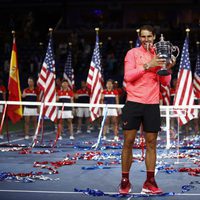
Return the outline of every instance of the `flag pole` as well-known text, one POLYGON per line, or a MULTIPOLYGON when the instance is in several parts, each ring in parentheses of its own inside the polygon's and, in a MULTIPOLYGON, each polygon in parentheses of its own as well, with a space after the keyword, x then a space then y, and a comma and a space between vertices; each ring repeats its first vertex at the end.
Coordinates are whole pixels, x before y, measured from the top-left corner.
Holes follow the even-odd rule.
POLYGON ((39 117, 37 126, 34 137, 33 136, 33 140, 31 146, 33 148, 37 142, 37 137, 39 132, 41 119, 43 114, 44 104, 43 102, 41 105, 41 107, 39 117))
POLYGON ((95 28, 96 35, 99 35, 99 30, 101 30, 97 27, 98 28, 95 28))
POLYGON ((13 36, 14 39, 15 37, 15 33, 16 33, 13 29, 11 32, 13 36))
MULTIPOLYGON (((108 110, 107 105, 105 109, 103 112, 103 118, 101 124, 101 126, 97 140, 97 144, 96 142, 92 147, 93 148, 96 150, 98 149, 101 142, 101 139, 102 135, 105 122, 106 118, 107 118, 107 114, 108 110)), ((98 36, 99 32, 99 28, 95 28, 96 36, 98 36)))
MULTIPOLYGON (((9 137, 10 139, 9 135, 9 131, 8 127, 9 129, 8 124, 8 114, 6 117, 6 131, 8 143, 9 143, 9 137)), ((13 40, 14 40, 16 35, 14 34, 16 34, 15 30, 12 30, 11 32, 13 36, 13 40)), ((7 106, 6 104, 6 108, 7 110, 7 106)))
MULTIPOLYGON (((41 119, 44 113, 45 107, 45 103, 43 98, 43 101, 41 105, 40 112, 38 120, 38 122, 34 137, 33 136, 33 140, 31 146, 32 148, 36 145, 37 141, 37 136, 38 138, 39 131, 41 127, 42 126, 43 126, 44 119, 43 121, 42 119, 42 125, 41 123, 41 119)), ((51 38, 52 36, 53 28, 49 28, 49 34, 51 38)))
MULTIPOLYGON (((8 120, 8 116, 6 116, 6 128, 7 140, 9 144, 9 137, 10 139, 9 134, 9 129, 8 120)), ((15 38, 16 34, 15 30, 12 30, 11 32, 13 36, 13 41, 15 38)))
MULTIPOLYGON (((190 29, 188 28, 186 28, 185 32, 186 30, 186 36, 189 38, 190 29)), ((187 42, 189 43, 189 41, 187 42)), ((188 45, 189 45, 190 44, 188 44, 188 45)), ((188 113, 188 110, 187 111, 188 113)))
POLYGON ((186 28, 185 32, 186 30, 186 36, 189 37, 189 35, 190 29, 188 28, 186 28))
POLYGON ((49 30, 49 35, 52 36, 53 30, 54 29, 50 27, 49 30))
POLYGON ((91 147, 94 148, 96 151, 98 149, 101 142, 101 138, 103 133, 103 130, 107 116, 108 110, 107 104, 105 108, 103 111, 103 118, 101 123, 101 127, 99 133, 97 141, 97 143, 96 143, 91 147))
POLYGON ((68 45, 69 46, 69 50, 71 50, 72 46, 72 42, 69 42, 68 45))
POLYGON ((133 41, 131 39, 129 42, 130 48, 133 48, 133 41))
MULTIPOLYGON (((43 109, 42 111, 42 117, 41 115, 42 121, 40 122, 39 120, 39 127, 38 131, 40 131, 40 129, 42 133, 41 144, 43 144, 44 134, 44 118, 43 109)), ((53 30, 54 29, 50 28, 49 29, 50 38, 52 36, 52 32, 53 30)), ((44 107, 42 108, 45 108, 45 104, 44 107)))

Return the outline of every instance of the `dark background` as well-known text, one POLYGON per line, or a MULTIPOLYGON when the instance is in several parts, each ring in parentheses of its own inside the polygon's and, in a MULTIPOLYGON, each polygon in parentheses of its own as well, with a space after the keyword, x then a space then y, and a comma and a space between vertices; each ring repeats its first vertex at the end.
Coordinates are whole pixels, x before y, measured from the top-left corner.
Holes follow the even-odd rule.
MULTIPOLYGON (((26 87, 27 77, 32 74, 36 79, 41 67, 46 49, 48 40, 48 27, 55 29, 53 33, 57 76, 62 76, 65 61, 68 42, 73 42, 73 66, 75 73, 76 86, 79 87, 80 80, 86 79, 90 63, 92 53, 95 41, 95 33, 94 28, 99 26, 100 30, 101 52, 105 79, 112 78, 119 81, 121 84, 123 77, 123 62, 125 54, 130 47, 129 41, 132 40, 134 48, 137 37, 136 29, 145 24, 150 24, 154 26, 156 30, 158 40, 160 34, 163 33, 166 40, 170 40, 173 44, 179 46, 181 51, 186 33, 185 30, 188 26, 191 29, 190 34, 190 57, 192 70, 194 71, 197 52, 196 41, 200 40, 200 0, 134 0, 112 1, 104 0, 100 1, 94 0, 53 1, 41 0, 30 1, 4 0, 0 0, 0 58, 1 74, 5 85, 7 85, 9 66, 12 44, 12 30, 16 30, 16 35, 21 84, 22 88, 26 87)), ((176 78, 178 71, 180 56, 173 71, 173 77, 176 78)))

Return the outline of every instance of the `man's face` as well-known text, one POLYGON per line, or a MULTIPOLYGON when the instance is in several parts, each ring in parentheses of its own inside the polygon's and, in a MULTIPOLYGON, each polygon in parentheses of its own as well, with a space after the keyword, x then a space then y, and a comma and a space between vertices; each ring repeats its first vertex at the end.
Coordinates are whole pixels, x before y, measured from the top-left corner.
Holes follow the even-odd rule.
POLYGON ((147 50, 149 50, 153 45, 153 43, 155 39, 155 35, 153 35, 153 33, 147 30, 142 30, 139 37, 141 42, 141 45, 147 50))
POLYGON ((110 81, 109 80, 106 84, 106 86, 108 90, 112 90, 113 88, 113 83, 110 81))
POLYGON ((68 83, 69 82, 65 81, 63 82, 62 83, 62 87, 65 91, 68 87, 68 83))
POLYGON ((30 87, 34 87, 34 81, 33 80, 29 78, 28 81, 29 88, 30 87))

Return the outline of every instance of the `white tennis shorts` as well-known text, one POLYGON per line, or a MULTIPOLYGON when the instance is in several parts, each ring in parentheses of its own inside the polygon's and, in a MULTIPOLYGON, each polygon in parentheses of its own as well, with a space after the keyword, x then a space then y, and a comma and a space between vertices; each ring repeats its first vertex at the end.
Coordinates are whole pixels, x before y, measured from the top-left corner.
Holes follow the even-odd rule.
MULTIPOLYGON (((115 108, 109 108, 107 114, 107 116, 118 116, 117 109, 115 108)), ((104 107, 103 113, 105 113, 105 109, 104 107)))
POLYGON ((3 105, 0 105, 0 113, 4 112, 3 111, 3 105))
POLYGON ((62 111, 62 110, 58 110, 58 117, 60 119, 61 118, 61 115, 62 115, 62 119, 70 119, 71 118, 72 119, 73 117, 72 111, 70 111, 68 110, 68 111, 62 111), (61 114, 62 113, 62 114, 61 114))
POLYGON ((38 116, 37 108, 32 108, 24 107, 24 111, 23 115, 26 116, 38 116))
POLYGON ((77 117, 89 117, 90 115, 90 113, 89 108, 77 108, 77 117))

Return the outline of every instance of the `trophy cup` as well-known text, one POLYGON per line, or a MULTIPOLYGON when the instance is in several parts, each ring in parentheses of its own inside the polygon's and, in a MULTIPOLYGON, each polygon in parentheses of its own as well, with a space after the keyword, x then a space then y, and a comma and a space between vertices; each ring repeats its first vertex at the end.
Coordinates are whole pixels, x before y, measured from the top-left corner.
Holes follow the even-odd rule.
POLYGON ((156 73, 161 76, 166 76, 170 74, 170 72, 168 71, 166 66, 172 61, 172 57, 173 55, 176 59, 178 57, 179 53, 179 48, 177 46, 173 46, 169 41, 164 41, 164 38, 162 33, 161 36, 160 41, 154 44, 156 54, 160 57, 158 58, 161 58, 166 59, 166 63, 163 67, 162 65, 162 68, 156 73), (177 55, 176 56, 171 53, 175 53, 173 52, 177 52, 177 55))

